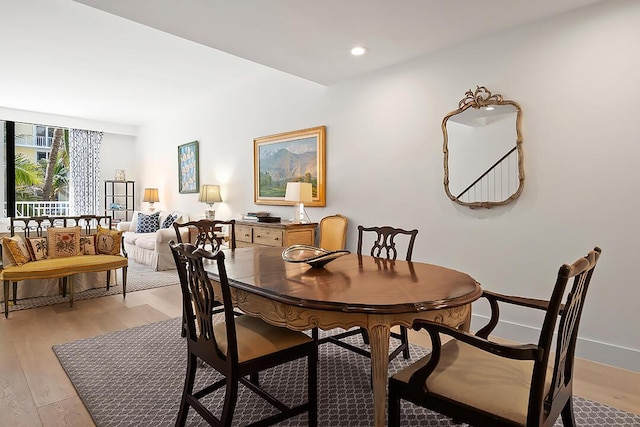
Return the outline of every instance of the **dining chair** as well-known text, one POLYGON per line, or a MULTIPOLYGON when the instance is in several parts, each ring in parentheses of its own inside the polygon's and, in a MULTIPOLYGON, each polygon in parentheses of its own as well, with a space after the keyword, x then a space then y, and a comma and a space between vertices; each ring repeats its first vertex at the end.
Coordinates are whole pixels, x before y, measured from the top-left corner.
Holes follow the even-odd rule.
POLYGON ((560 267, 550 300, 542 300, 510 296, 484 291, 482 296, 488 300, 491 308, 491 319, 475 335, 437 323, 417 320, 413 323, 414 330, 426 329, 432 341, 432 352, 389 379, 389 426, 400 426, 401 400, 433 410, 453 419, 457 423, 467 423, 474 426, 552 426, 560 415, 565 427, 575 426, 572 399, 572 389, 574 357, 580 319, 591 278, 601 252, 600 248, 596 248, 570 265, 565 264, 560 267), (488 337, 499 322, 499 307, 502 303, 545 311, 537 344, 499 344, 488 337), (440 334, 450 335, 452 339, 442 345, 440 334), (557 339, 554 353, 552 348, 555 332, 557 339), (567 294, 566 289, 571 278, 573 282, 567 294))
POLYGON ((182 235, 179 231, 185 227, 191 227, 195 229, 195 240, 194 244, 199 247, 206 248, 208 244, 212 251, 214 239, 219 246, 224 244, 225 238, 220 234, 223 230, 223 226, 228 226, 228 244, 230 249, 236 250, 235 219, 225 221, 219 220, 214 220, 202 219, 197 221, 191 221, 184 223, 178 223, 174 222, 173 226, 176 232, 177 243, 183 243, 182 235))
POLYGON ((335 215, 327 216, 321 219, 319 226, 319 247, 326 250, 333 251, 341 250, 345 249, 346 243, 348 220, 345 216, 338 214, 335 215))
MULTIPOLYGON (((230 220, 226 221, 218 220, 201 219, 196 221, 191 221, 184 223, 180 223, 174 222, 173 225, 178 243, 183 243, 182 238, 184 228, 191 228, 195 229, 195 238, 193 244, 199 248, 206 249, 213 251, 222 246, 224 239, 219 233, 223 232, 222 227, 224 225, 229 226, 228 239, 229 248, 234 251, 236 247, 235 228, 235 220, 230 220)), ((221 302, 216 301, 212 303, 217 307, 212 313, 215 314, 222 312, 224 308, 221 302)), ((181 334, 182 338, 186 336, 186 314, 183 310, 183 322, 181 334)), ((186 235, 192 240, 191 230, 186 235)), ((242 313, 235 312, 238 315, 242 313)))
MULTIPOLYGON (((411 261, 413 249, 418 231, 417 229, 409 230, 387 226, 377 227, 365 227, 359 224, 358 231, 357 254, 362 256, 365 233, 373 235, 373 243, 369 255, 378 258, 385 258, 388 260, 396 260, 398 255, 397 239, 404 237, 406 241, 406 248, 405 261, 411 261)), ((369 345, 369 339, 367 330, 363 328, 358 328, 325 337, 318 340, 319 345, 330 342, 369 358, 371 357, 371 352, 344 341, 343 340, 354 335, 361 335, 365 344, 369 345)), ((398 339, 401 343, 389 354, 389 361, 393 360, 398 354, 402 353, 404 359, 410 359, 410 352, 407 328, 400 325, 400 333, 391 331, 391 337, 398 339)))
MULTIPOLYGON (((213 252, 198 247, 190 243, 176 243, 171 240, 170 245, 180 280, 184 310, 186 314, 186 337, 188 353, 186 376, 176 426, 185 426, 189 408, 193 407, 203 419, 211 425, 231 426, 237 402, 239 384, 243 385, 280 411, 252 425, 271 425, 307 412, 310 426, 317 426, 317 346, 315 341, 305 334, 269 324, 258 318, 246 315, 236 316, 233 311, 233 304, 225 264, 225 253, 218 248, 213 252), (260 386, 259 372, 302 358, 307 358, 307 401, 290 407, 260 386), (194 386, 197 370, 206 364, 221 374, 223 378, 194 391, 194 386), (206 396, 225 386, 224 400, 219 418, 215 416, 206 403, 206 396), (214 287, 204 267, 204 262, 216 264, 219 280, 214 287), (216 299, 223 301, 224 314, 214 315, 212 308, 216 299)), ((246 410, 253 410, 250 404, 246 410)))

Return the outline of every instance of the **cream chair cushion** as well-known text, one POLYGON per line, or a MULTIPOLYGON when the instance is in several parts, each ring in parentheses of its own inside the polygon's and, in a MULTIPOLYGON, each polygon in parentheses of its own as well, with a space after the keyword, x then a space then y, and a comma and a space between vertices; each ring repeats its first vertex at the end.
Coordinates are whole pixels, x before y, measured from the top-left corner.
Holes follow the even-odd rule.
MULTIPOLYGON (((443 344, 441 358, 437 367, 427 380, 427 385, 429 393, 445 396, 450 399, 524 425, 526 424, 530 386, 533 368, 533 361, 521 361, 497 356, 456 340, 452 340, 443 344)), ((430 354, 393 376, 394 378, 406 383, 414 372, 428 362, 430 354)), ((545 390, 549 390, 552 370, 548 370, 545 390)))
MULTIPOLYGON (((238 346, 238 358, 240 363, 279 351, 288 348, 293 347, 312 340, 310 337, 301 332, 293 331, 283 327, 273 326, 258 318, 246 315, 242 315, 235 318, 237 340, 238 346)), ((226 355, 228 346, 225 322, 220 322, 214 326, 214 334, 219 348, 222 353, 226 355)))

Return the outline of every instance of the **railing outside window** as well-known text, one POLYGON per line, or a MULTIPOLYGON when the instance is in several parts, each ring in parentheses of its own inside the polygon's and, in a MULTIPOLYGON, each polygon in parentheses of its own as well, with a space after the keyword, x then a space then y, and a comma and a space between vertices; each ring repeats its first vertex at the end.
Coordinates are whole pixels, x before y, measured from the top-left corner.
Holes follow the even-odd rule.
POLYGON ((69 201, 16 201, 16 216, 20 217, 43 216, 66 216, 70 215, 69 210, 69 201))
POLYGON ((36 147, 51 148, 53 140, 53 138, 48 136, 37 136, 25 134, 21 134, 19 135, 15 135, 15 142, 16 146, 23 146, 36 147))

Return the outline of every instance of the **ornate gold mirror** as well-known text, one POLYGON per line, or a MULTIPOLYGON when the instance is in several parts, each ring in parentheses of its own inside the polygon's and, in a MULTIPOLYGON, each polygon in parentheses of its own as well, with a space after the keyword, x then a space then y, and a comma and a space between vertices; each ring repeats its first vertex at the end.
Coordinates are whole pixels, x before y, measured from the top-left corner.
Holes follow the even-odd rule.
POLYGON ((444 138, 444 185, 447 196, 456 203, 473 208, 490 208, 494 206, 504 205, 516 199, 522 191, 524 182, 522 139, 520 124, 522 111, 518 103, 504 99, 500 94, 492 94, 486 87, 477 86, 475 91, 470 90, 465 93, 465 97, 459 102, 458 109, 447 114, 441 124, 444 138))

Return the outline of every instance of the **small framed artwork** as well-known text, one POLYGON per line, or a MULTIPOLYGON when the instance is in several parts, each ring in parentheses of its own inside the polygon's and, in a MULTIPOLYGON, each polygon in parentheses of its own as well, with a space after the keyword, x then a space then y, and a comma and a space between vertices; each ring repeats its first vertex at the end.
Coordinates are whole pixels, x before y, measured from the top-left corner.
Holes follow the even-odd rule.
POLYGON ((178 146, 178 169, 179 193, 199 193, 199 171, 198 148, 198 141, 195 141, 178 146))
POLYGON ((293 205, 294 202, 284 200, 287 182, 308 182, 312 184, 312 201, 304 205, 320 207, 326 205, 325 187, 325 126, 311 128, 262 137, 254 138, 254 200, 255 204, 278 205, 293 205))

